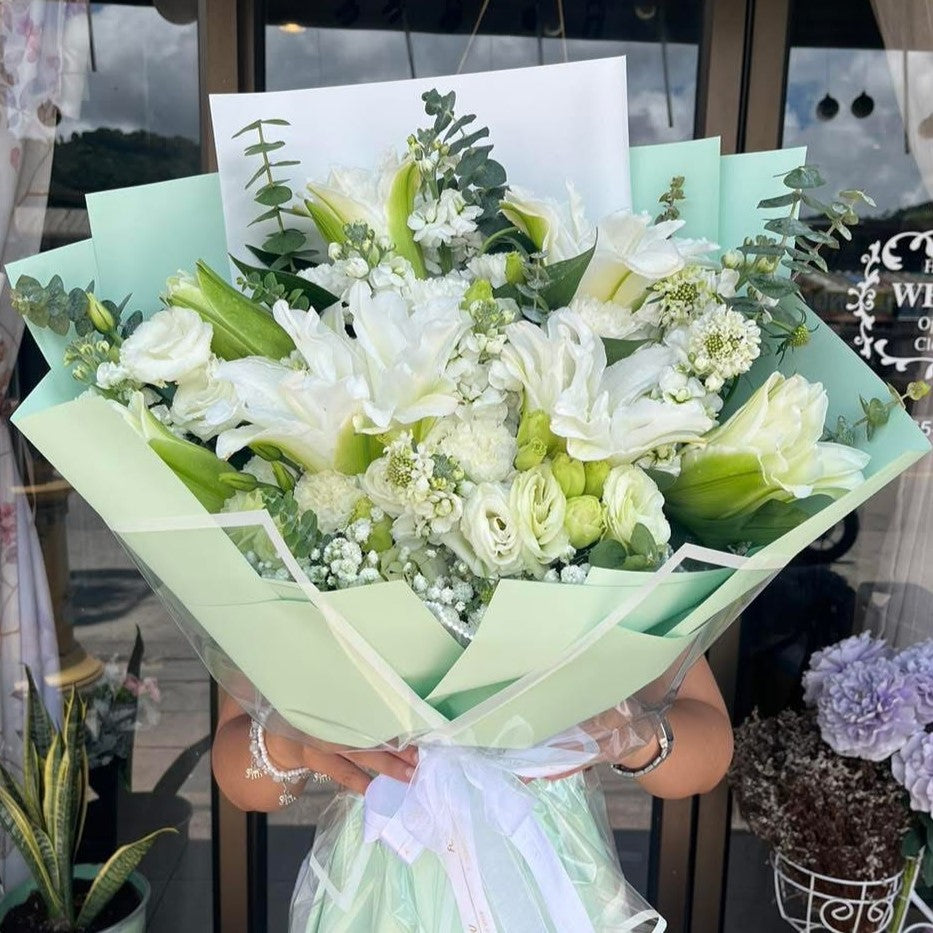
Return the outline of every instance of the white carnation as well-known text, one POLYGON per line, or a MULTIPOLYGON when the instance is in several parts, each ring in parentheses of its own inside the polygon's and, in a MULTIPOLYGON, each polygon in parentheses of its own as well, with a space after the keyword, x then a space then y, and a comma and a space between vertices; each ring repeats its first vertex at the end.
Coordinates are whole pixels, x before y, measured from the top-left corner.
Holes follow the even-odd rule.
POLYGON ((357 503, 363 494, 354 478, 333 470, 324 470, 319 473, 305 473, 295 486, 294 497, 301 510, 314 512, 317 518, 319 529, 326 534, 331 534, 344 528, 347 524, 357 503))
POLYGON ((201 319, 197 313, 187 308, 173 306, 157 312, 148 320, 143 322, 123 343, 120 350, 120 364, 129 377, 139 382, 160 385, 177 381, 206 365, 211 356, 212 326, 201 319))
POLYGON ((606 523, 611 537, 625 545, 629 545, 636 525, 641 523, 650 533, 658 546, 668 543, 671 531, 663 512, 664 499, 656 484, 642 469, 634 465, 626 464, 612 468, 607 478, 603 493, 603 502, 606 508, 606 523))
POLYGON ((456 460, 463 469, 469 479, 477 483, 490 483, 504 481, 512 471, 517 448, 516 440, 512 434, 502 423, 485 419, 442 421, 428 439, 428 444, 438 451, 456 460))

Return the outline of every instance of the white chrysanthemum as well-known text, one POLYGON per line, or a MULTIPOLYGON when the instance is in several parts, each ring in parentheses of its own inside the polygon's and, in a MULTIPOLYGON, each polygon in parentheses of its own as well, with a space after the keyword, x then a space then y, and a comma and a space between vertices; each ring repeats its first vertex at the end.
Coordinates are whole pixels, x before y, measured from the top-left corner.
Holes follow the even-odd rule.
POLYGON ((694 373, 702 379, 707 389, 714 392, 718 391, 726 381, 748 371, 760 352, 760 330, 754 322, 738 312, 717 304, 686 328, 685 347, 690 366, 694 373))
POLYGON ((612 302, 605 302, 589 296, 579 295, 571 301, 570 308, 580 316, 595 334, 602 338, 639 340, 653 337, 660 322, 656 305, 652 303, 644 303, 637 310, 612 302))
POLYGON ((697 264, 692 264, 677 272, 656 282, 651 287, 652 296, 647 304, 654 306, 661 326, 669 327, 687 323, 705 309, 709 304, 734 295, 738 274, 735 270, 725 269, 720 272, 697 264))
POLYGON ((294 490, 294 497, 301 511, 312 511, 316 515, 320 530, 326 534, 331 534, 344 528, 348 522, 357 503, 363 494, 354 478, 333 470, 325 470, 317 473, 306 473, 297 483, 294 490))
POLYGON ((428 439, 428 445, 457 461, 471 481, 478 483, 491 483, 504 481, 512 470, 517 448, 514 436, 502 423, 486 419, 473 419, 469 420, 441 422, 428 439))
POLYGON ((507 253, 499 253, 491 254, 487 253, 473 258, 467 263, 467 269, 476 280, 487 280, 495 289, 507 284, 507 253))

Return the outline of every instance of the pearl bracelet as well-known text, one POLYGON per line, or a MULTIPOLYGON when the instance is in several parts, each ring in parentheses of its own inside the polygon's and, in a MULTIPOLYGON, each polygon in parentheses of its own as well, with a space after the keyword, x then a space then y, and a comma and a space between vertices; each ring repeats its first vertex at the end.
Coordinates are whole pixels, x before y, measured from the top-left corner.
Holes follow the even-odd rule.
POLYGON ((279 803, 283 807, 295 802, 297 797, 289 791, 288 786, 307 779, 315 773, 310 769, 301 767, 287 770, 279 769, 271 760, 266 746, 264 729, 259 722, 252 720, 250 727, 250 738, 251 764, 246 770, 246 777, 251 780, 255 780, 267 777, 275 782, 283 785, 282 793, 279 797, 279 803))

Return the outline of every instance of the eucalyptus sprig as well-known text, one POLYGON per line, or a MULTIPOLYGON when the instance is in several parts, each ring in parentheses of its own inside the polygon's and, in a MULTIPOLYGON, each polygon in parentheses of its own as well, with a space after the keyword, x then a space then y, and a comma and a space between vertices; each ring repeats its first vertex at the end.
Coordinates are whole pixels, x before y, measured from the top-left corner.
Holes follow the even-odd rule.
POLYGON ((871 440, 877 430, 888 423, 891 412, 898 407, 905 407, 906 400, 918 401, 930 393, 931 387, 927 382, 915 381, 910 383, 904 393, 899 393, 893 386, 889 385, 890 398, 885 400, 874 397, 868 400, 860 396, 860 404, 864 415, 852 424, 842 414, 838 417, 835 431, 827 431, 824 439, 833 441, 851 446, 855 444, 859 430, 864 427, 867 439, 871 440))
POLYGON ((863 191, 852 189, 840 191, 830 202, 822 201, 812 192, 826 184, 815 165, 802 165, 780 176, 789 192, 758 202, 761 209, 788 208, 785 216, 769 219, 764 226, 771 234, 746 239, 742 245, 724 254, 723 265, 738 271, 737 297, 730 300, 732 307, 756 318, 764 327, 765 333, 778 341, 778 351, 781 355, 808 342, 810 333, 803 312, 797 308, 792 310, 775 303, 792 296, 802 299, 797 276, 818 271, 828 272, 828 265, 820 253, 823 248, 839 249, 840 239, 851 240, 851 227, 859 222, 857 209, 860 204, 875 206, 875 202, 863 191), (802 205, 829 223, 825 230, 814 225, 813 218, 805 220, 799 216, 802 205))
POLYGON ((685 176, 674 176, 667 191, 662 194, 658 200, 660 204, 664 205, 664 209, 655 218, 655 223, 679 219, 680 212, 676 202, 685 200, 684 188, 685 176))
POLYGON ((232 138, 255 131, 259 141, 244 147, 245 156, 259 156, 262 163, 245 185, 246 190, 258 185, 253 196, 256 203, 265 209, 251 221, 250 226, 268 220, 275 220, 277 229, 267 236, 260 248, 249 247, 256 256, 267 263, 272 271, 283 269, 293 273, 308 264, 307 237, 303 231, 286 224, 287 205, 294 195, 286 177, 275 177, 273 170, 300 164, 299 160, 290 159, 270 161, 269 154, 285 147, 285 141, 267 139, 263 128, 270 126, 288 126, 290 122, 281 118, 256 120, 240 129, 232 138))

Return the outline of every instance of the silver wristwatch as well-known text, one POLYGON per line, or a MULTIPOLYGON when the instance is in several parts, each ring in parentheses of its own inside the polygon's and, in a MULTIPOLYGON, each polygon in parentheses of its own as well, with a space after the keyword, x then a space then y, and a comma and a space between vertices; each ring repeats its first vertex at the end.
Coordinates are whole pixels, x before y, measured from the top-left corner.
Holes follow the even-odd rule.
POLYGON ((618 764, 611 765, 612 770, 621 775, 630 778, 638 778, 650 773, 660 766, 670 755, 674 741, 674 736, 666 716, 660 715, 657 720, 656 737, 659 743, 659 753, 645 765, 636 769, 630 769, 618 764))

